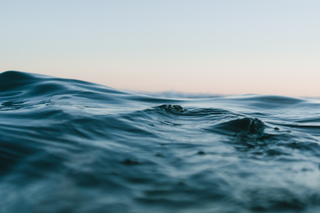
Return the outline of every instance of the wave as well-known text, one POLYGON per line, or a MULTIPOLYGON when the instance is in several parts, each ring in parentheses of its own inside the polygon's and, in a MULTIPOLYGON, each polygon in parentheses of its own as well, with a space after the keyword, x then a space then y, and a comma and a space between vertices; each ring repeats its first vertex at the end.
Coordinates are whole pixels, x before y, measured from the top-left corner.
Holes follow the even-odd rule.
POLYGON ((320 194, 318 190, 320 145, 319 100, 276 96, 247 95, 235 96, 210 96, 164 93, 158 96, 154 94, 137 94, 87 82, 13 71, 0 73, 0 212, 6 213, 19 212, 78 212, 234 212, 316 212, 319 208, 320 194))

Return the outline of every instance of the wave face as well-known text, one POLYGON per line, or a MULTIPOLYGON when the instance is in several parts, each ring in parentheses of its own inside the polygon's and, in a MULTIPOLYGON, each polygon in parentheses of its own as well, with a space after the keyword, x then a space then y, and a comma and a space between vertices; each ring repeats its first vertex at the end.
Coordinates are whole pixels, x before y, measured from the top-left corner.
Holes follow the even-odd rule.
POLYGON ((122 92, 111 88, 91 83, 12 71, 0 73, 0 212, 5 213, 19 212, 45 213, 130 212, 134 213, 149 212, 181 212, 185 213, 202 212, 236 212, 240 213, 255 212, 318 212, 320 205, 320 101, 316 99, 300 99, 288 97, 251 95, 204 98, 174 98, 149 96, 122 92))

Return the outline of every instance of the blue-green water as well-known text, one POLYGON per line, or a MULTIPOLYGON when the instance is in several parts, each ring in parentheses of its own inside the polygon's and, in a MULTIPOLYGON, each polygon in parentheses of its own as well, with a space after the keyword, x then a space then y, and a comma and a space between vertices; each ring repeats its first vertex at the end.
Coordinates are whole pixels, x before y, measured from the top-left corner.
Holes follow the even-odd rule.
POLYGON ((301 99, 289 97, 249 95, 237 96, 220 96, 209 98, 189 98, 185 95, 176 98, 160 97, 122 92, 111 88, 86 82, 11 71, 0 74, 0 213, 7 213, 106 213, 175 212, 188 213, 235 212, 239 213, 254 212, 296 212, 317 213, 320 208, 320 99, 301 99))

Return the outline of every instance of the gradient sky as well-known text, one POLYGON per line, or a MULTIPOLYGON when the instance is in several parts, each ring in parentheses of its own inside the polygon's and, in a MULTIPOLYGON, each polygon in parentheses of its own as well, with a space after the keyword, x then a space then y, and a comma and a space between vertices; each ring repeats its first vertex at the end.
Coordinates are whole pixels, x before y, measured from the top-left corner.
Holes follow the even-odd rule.
POLYGON ((211 0, 153 0, 64 0, 32 1, 0 0, 0 71, 15 70, 94 82, 119 89, 127 89, 141 91, 165 91, 172 90, 195 93, 232 94, 245 94, 249 93, 298 96, 320 96, 320 0, 221 0, 217 1, 211 0))

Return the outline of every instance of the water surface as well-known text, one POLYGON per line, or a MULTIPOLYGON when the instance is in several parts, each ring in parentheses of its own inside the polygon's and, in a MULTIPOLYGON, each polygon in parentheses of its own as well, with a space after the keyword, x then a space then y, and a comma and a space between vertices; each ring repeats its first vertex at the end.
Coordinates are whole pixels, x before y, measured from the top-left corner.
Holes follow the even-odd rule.
POLYGON ((187 96, 146 95, 123 92, 104 86, 81 81, 65 79, 13 71, 0 73, 0 213, 54 213, 121 212, 125 213, 156 212, 200 213, 223 212, 245 213, 250 212, 297 212, 316 213, 320 208, 320 100, 275 96, 264 96, 256 95, 201 97, 187 96))

